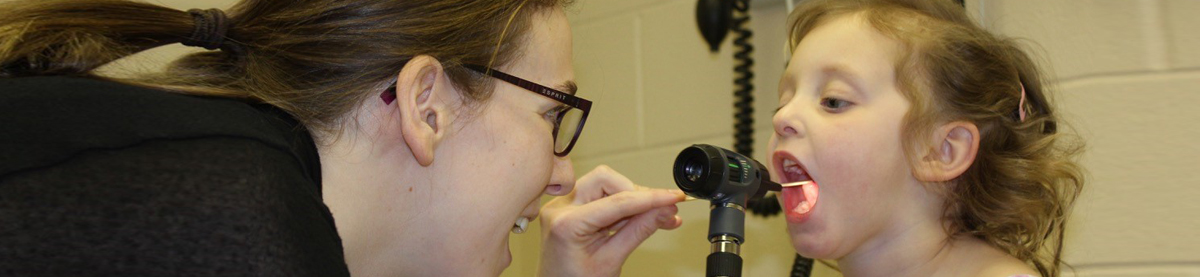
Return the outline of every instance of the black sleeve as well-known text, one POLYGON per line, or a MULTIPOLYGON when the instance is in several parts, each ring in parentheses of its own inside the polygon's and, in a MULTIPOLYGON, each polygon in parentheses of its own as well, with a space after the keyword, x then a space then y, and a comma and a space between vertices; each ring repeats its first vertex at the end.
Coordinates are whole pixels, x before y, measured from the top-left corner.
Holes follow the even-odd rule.
POLYGON ((209 137, 175 140, 155 140, 117 149, 86 150, 56 165, 0 176, 0 276, 348 276, 338 236, 317 188, 285 149, 272 148, 256 140, 233 137, 209 137))

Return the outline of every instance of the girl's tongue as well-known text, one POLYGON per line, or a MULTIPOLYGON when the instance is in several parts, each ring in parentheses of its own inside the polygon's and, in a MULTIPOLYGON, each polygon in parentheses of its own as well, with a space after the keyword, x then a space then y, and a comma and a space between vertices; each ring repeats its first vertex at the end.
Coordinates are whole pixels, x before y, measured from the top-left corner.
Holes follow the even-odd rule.
POLYGON ((800 223, 806 220, 817 203, 818 195, 818 184, 814 181, 808 184, 800 186, 783 188, 782 193, 786 217, 789 222, 796 223, 800 223))
POLYGON ((818 201, 818 185, 803 167, 797 161, 792 158, 782 158, 780 161, 782 168, 783 181, 790 182, 804 182, 805 184, 797 186, 784 187, 781 192, 782 194, 785 214, 788 221, 792 223, 800 223, 807 219, 818 201))

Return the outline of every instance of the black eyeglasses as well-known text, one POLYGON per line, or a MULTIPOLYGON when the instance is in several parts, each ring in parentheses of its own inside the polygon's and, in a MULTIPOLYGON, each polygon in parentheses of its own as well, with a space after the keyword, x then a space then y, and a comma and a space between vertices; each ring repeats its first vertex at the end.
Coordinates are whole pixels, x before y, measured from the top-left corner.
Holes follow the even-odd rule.
POLYGON ((555 155, 562 157, 567 156, 577 141, 589 114, 592 102, 588 100, 566 93, 487 67, 467 64, 463 66, 469 69, 498 79, 533 92, 543 95, 566 105, 566 107, 556 113, 553 135, 555 144, 555 155))
MULTIPOLYGON (((592 102, 588 100, 523 79, 497 70, 482 66, 465 64, 464 67, 482 74, 487 75, 547 97, 564 104, 566 107, 557 111, 552 135, 554 136, 554 152, 556 156, 563 157, 568 155, 578 139, 589 114, 592 102)), ((395 84, 386 90, 381 97, 387 104, 395 99, 395 84)))

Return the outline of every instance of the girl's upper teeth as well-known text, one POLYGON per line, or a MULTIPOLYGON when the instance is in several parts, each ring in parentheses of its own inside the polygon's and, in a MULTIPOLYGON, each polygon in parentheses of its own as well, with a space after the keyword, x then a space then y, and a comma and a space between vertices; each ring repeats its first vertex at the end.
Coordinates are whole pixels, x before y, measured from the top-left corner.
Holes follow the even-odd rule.
POLYGON ((783 170, 788 173, 803 174, 804 172, 797 164, 797 163, 791 160, 785 160, 783 164, 783 170))

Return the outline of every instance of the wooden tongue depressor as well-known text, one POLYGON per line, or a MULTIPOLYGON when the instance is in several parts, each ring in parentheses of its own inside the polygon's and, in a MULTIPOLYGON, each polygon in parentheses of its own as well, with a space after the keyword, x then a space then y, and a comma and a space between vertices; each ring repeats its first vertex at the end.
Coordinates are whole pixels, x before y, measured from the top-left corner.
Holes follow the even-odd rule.
MULTIPOLYGON (((796 182, 781 184, 781 187, 787 188, 788 187, 795 187, 812 184, 814 182, 810 180, 811 181, 806 181, 796 182)), ((684 200, 680 202, 687 202, 695 200, 700 200, 700 198, 696 198, 691 196, 686 196, 684 200)))
POLYGON ((780 185, 785 188, 790 187, 800 186, 812 184, 814 182, 810 180, 808 181, 795 182, 782 184, 780 185))

